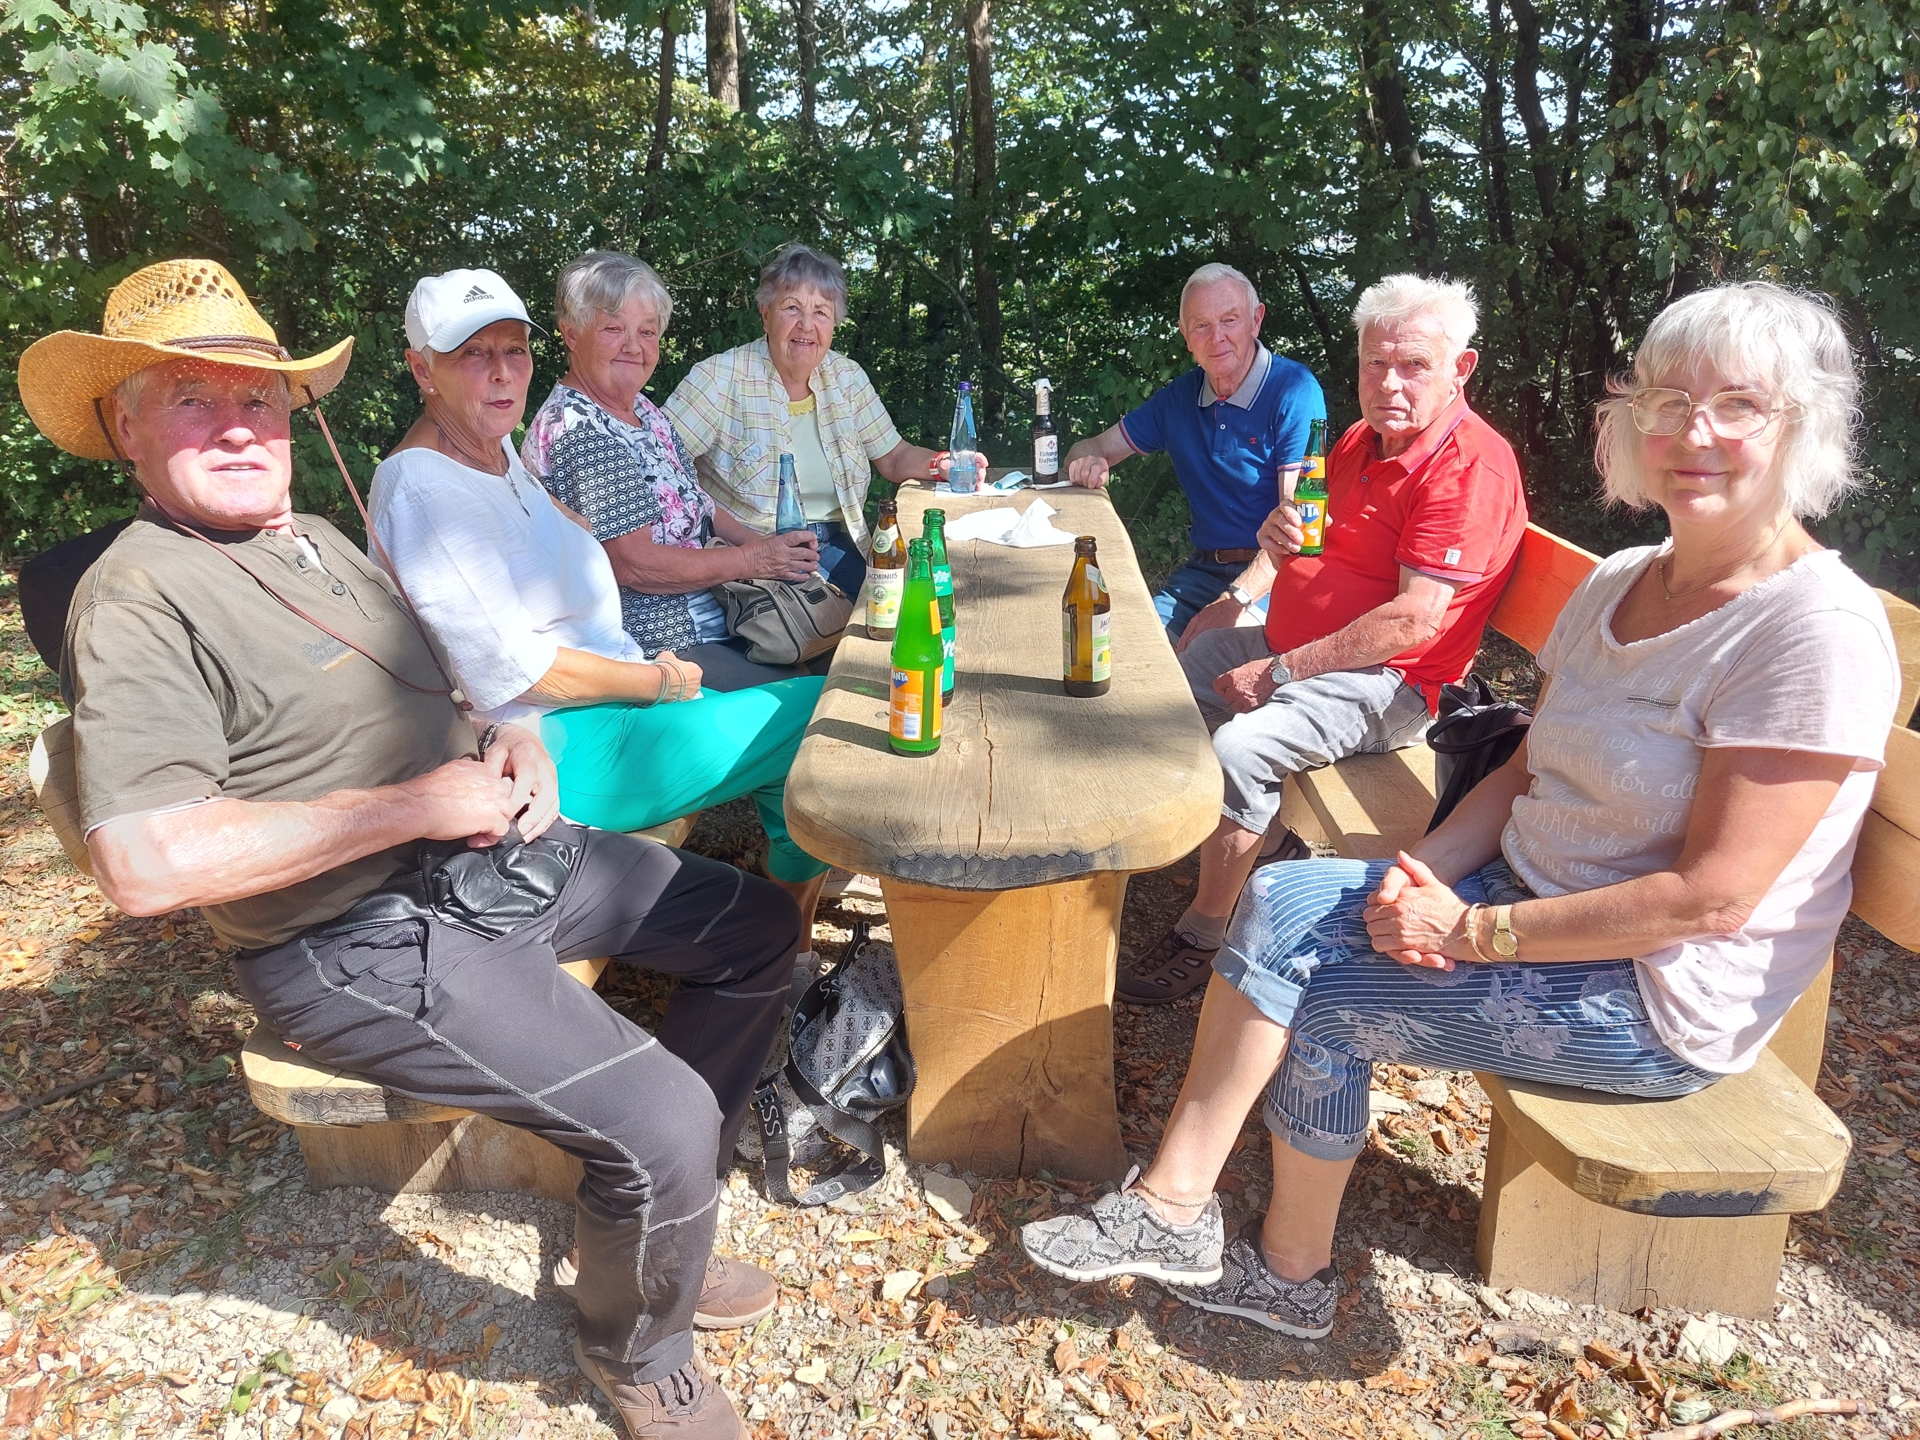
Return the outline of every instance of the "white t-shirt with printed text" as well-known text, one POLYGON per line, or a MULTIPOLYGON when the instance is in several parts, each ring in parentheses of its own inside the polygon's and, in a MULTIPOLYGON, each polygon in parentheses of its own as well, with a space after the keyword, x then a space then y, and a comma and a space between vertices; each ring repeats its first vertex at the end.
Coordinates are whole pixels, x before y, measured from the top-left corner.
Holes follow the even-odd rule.
POLYGON ((1634 959, 1651 1023, 1669 1050, 1702 1069, 1728 1074, 1748 1070, 1793 1003, 1822 969, 1851 898, 1849 869, 1894 714, 1901 679, 1897 654, 1879 598, 1830 550, 1812 552, 1712 612, 1665 634, 1622 645, 1610 629, 1618 603, 1665 547, 1641 547, 1606 558, 1569 598, 1537 660, 1552 683, 1529 732, 1530 793, 1518 799, 1502 838, 1502 852, 1519 877, 1543 898, 1589 890, 1673 868, 1682 853, 1705 748, 1782 748, 1854 757, 1855 763, 1823 817, 1737 934, 1686 940, 1634 959))

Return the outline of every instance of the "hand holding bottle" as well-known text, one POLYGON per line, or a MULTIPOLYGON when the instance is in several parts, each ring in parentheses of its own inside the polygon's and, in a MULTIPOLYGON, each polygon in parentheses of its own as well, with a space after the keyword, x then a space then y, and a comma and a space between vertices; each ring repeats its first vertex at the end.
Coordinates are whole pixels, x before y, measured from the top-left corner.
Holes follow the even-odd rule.
POLYGON ((819 544, 816 535, 808 528, 761 537, 740 547, 744 579, 771 579, 797 583, 807 579, 819 569, 819 544))

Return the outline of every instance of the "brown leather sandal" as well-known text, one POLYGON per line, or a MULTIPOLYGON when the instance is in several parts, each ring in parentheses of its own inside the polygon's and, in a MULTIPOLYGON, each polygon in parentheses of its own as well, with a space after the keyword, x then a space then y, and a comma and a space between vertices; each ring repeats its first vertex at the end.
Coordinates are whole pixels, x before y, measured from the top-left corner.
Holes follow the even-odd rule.
POLYGON ((1187 941, 1176 928, 1170 928, 1160 941, 1139 959, 1121 968, 1116 977, 1116 996, 1134 1005, 1163 1004, 1182 998, 1207 983, 1212 974, 1212 961, 1218 949, 1202 949, 1187 941))

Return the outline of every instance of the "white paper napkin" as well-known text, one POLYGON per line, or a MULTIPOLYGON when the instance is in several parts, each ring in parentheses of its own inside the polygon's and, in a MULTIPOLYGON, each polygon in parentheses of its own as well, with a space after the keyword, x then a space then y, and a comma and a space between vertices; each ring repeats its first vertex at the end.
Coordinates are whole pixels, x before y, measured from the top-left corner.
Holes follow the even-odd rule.
POLYGON ((1053 526, 1049 520, 1056 510, 1044 501, 1036 498, 1023 513, 1011 507, 995 507, 966 514, 951 520, 945 529, 948 541, 977 540, 1019 548, 1030 548, 1073 543, 1072 535, 1053 526))

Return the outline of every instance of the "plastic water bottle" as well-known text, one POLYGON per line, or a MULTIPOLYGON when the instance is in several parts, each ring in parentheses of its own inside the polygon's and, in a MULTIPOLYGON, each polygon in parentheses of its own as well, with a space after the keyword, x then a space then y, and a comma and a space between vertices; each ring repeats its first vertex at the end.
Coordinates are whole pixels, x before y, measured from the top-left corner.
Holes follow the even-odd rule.
POLYGON ((778 498, 776 512, 776 533, 786 533, 806 528, 806 521, 798 498, 794 459, 790 453, 782 453, 779 458, 778 498))
POLYGON ((949 445, 951 460, 949 484, 953 493, 971 493, 977 490, 981 478, 972 454, 977 448, 977 433, 973 410, 971 382, 961 381, 959 387, 949 445))

